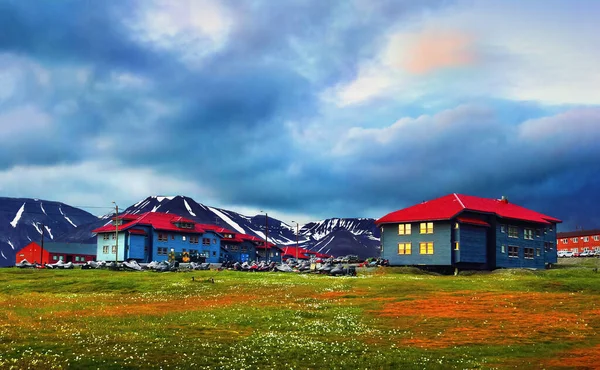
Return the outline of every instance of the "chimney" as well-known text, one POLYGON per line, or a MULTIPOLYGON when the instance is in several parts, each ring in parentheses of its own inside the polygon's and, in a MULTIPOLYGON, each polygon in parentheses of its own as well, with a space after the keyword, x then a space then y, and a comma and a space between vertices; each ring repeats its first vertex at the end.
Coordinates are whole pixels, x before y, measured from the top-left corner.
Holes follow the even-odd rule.
POLYGON ((509 202, 507 197, 503 195, 501 198, 501 202, 505 203, 506 204, 510 203, 509 202))

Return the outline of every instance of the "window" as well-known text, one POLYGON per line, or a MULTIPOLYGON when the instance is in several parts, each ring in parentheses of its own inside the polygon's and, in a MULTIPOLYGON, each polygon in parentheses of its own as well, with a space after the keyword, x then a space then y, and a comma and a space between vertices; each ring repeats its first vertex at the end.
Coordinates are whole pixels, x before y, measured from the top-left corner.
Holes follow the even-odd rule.
POLYGON ((216 239, 213 238, 212 240, 212 244, 216 244, 216 239))
POLYGON ((53 260, 57 260, 58 258, 55 254, 53 257, 53 260))
POLYGON ((455 229, 459 229, 459 227, 460 227, 458 222, 456 223, 455 223, 454 227, 455 229))
POLYGON ((565 244, 569 243, 568 242, 568 240, 569 239, 566 238, 562 239, 562 243, 565 244))
POLYGON ((411 235, 411 224, 399 224, 398 227, 398 235, 411 235))
POLYGON ((433 242, 422 242, 419 244, 420 250, 420 254, 434 254, 434 249, 433 242))
POLYGON ((194 244, 198 244, 199 242, 199 237, 197 236, 190 236, 190 243, 194 244))
POLYGON ((215 256, 216 256, 216 251, 212 251, 212 255, 215 256))
POLYGON ((533 259, 534 257, 534 248, 529 248, 525 247, 524 250, 524 258, 527 259, 533 259))
POLYGON ((526 229, 528 228, 524 229, 524 239, 531 240, 533 240, 533 230, 531 229, 526 229))
POLYGON ((508 246, 508 257, 511 258, 519 258, 519 247, 517 246, 508 246))
POLYGON ((165 247, 158 247, 157 252, 158 255, 167 255, 167 248, 165 247))
POLYGON ((171 240, 175 240, 175 235, 173 234, 171 234, 171 240))
POLYGON ((241 252, 244 253, 248 252, 247 251, 247 247, 246 246, 242 246, 241 248, 241 252))
POLYGON ((116 254, 117 250, 116 245, 113 245, 112 248, 112 254, 116 254))
POLYGON ((537 238, 541 237, 541 231, 540 229, 536 229, 535 234, 536 232, 536 237, 539 237, 537 238))
POLYGON ((595 241, 599 241, 600 240, 600 236, 596 235, 597 236, 593 236, 593 240, 595 241))
POLYGON ((79 260, 79 256, 75 256, 75 261, 78 262, 79 260))
POLYGON ((502 245, 501 248, 501 253, 504 253, 502 254, 506 253, 506 250, 505 245, 502 245))
POLYGON ((104 246, 103 247, 103 254, 108 254, 108 249, 110 248, 106 245, 104 246))
POLYGON ((552 232, 553 230, 553 226, 549 226, 548 229, 548 231, 552 232))
POLYGON ((104 234, 103 235, 103 240, 109 240, 110 236, 111 235, 106 233, 104 234))
POLYGON ((184 236, 186 235, 182 236, 182 240, 185 241, 186 241, 186 236, 184 236))
POLYGON ((159 233, 158 236, 158 241, 168 241, 168 234, 159 233))
POLYGON ((115 240, 115 234, 111 234, 112 238, 112 240, 115 240))
POLYGON ((454 250, 458 250, 457 251, 460 249, 459 242, 457 241, 455 242, 454 243, 454 250))
POLYGON ((572 238, 572 242, 574 243, 578 243, 578 238, 576 237, 574 238, 572 238))
POLYGON ((508 236, 511 238, 518 238, 518 228, 514 226, 509 226, 508 229, 508 236))
POLYGON ((210 239, 208 238, 203 238, 202 240, 202 244, 205 245, 210 245, 210 239))
POLYGON ((586 237, 581 238, 583 239, 583 242, 588 242, 589 241, 589 237, 586 236, 586 237))
POLYGON ((545 242, 544 244, 544 248, 546 252, 547 252, 553 249, 553 243, 551 242, 545 242))
POLYGON ((236 245, 231 245, 229 249, 232 251, 238 251, 238 246, 236 245))
POLYGON ((398 246, 398 254, 401 255, 412 254, 412 243, 399 243, 398 246))
POLYGON ((539 256, 537 257, 541 256, 541 248, 536 248, 536 256, 539 256))
POLYGON ((500 229, 501 233, 505 233, 506 231, 506 226, 504 225, 500 225, 500 229))
POLYGON ((429 222, 425 223, 420 223, 420 233, 423 234, 433 234, 433 222, 429 222))
POLYGON ((194 255, 198 253, 198 251, 194 249, 190 249, 190 255, 194 255))

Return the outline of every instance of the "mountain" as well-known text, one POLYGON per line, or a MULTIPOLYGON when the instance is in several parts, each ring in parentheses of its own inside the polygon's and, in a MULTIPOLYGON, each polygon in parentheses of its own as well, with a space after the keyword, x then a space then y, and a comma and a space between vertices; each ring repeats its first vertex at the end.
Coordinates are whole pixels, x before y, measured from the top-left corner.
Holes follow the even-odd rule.
POLYGON ((58 202, 37 199, 0 197, 0 266, 14 266, 16 252, 32 241, 40 241, 43 233, 45 241, 53 241, 61 235, 75 231, 82 225, 97 221, 97 217, 83 210, 58 202))
MULTIPOLYGON (((0 198, 0 215, 5 208, 6 217, 0 219, 6 229, 0 229, 0 246, 4 235, 23 235, 9 238, 15 249, 7 243, 8 248, 0 247, 10 265, 14 262, 14 253, 32 240, 40 240, 40 233, 34 233, 43 221, 52 230, 52 236, 45 232, 46 240, 79 243, 95 243, 96 239, 92 230, 107 224, 114 213, 100 218, 96 217, 84 211, 60 203, 26 199, 0 198), (24 209, 14 229, 10 224, 24 203, 24 209), (48 213, 42 212, 43 207, 48 213)), ((213 224, 228 228, 239 233, 253 235, 264 240, 267 221, 269 230, 268 241, 283 246, 296 244, 296 228, 274 218, 261 214, 253 216, 246 216, 232 211, 204 205, 184 196, 150 196, 124 209, 120 209, 118 213, 139 214, 147 212, 161 212, 179 215, 200 223, 213 224)), ((333 218, 303 225, 299 231, 298 243, 301 247, 337 256, 351 254, 356 254, 363 258, 379 255, 379 231, 371 218, 333 218)), ((4 260, 0 254, 0 267, 4 260)))

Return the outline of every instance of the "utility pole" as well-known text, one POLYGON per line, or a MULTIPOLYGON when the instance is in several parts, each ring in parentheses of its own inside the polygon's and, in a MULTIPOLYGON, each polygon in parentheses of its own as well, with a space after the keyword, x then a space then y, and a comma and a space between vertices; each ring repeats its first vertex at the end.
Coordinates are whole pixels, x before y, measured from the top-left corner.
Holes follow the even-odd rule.
POLYGON ((268 256, 268 213, 265 212, 265 252, 265 264, 268 260, 267 258, 268 256))
POLYGON ((296 257, 296 262, 298 261, 299 245, 298 239, 299 231, 299 226, 298 222, 294 221, 291 222, 296 223, 296 257))
POLYGON ((43 265, 43 258, 44 240, 44 233, 43 231, 45 227, 43 223, 42 222, 42 227, 41 232, 42 230, 41 237, 41 242, 40 259, 40 264, 43 265))
POLYGON ((116 270, 116 265, 118 261, 118 229, 119 223, 118 214, 118 206, 115 201, 112 203, 115 204, 116 215, 115 220, 115 238, 116 242, 115 247, 115 268, 116 270))

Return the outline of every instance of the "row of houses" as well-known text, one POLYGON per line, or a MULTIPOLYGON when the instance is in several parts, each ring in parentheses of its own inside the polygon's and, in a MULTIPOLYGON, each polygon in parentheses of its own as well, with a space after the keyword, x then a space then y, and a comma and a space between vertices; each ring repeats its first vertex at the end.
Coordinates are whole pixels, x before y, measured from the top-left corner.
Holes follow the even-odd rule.
POLYGON ((131 215, 127 214, 113 217, 111 223, 92 231, 97 234, 97 260, 116 260, 121 261, 133 259, 140 262, 161 261, 168 260, 170 254, 178 254, 187 253, 191 255, 199 255, 209 263, 219 263, 225 261, 245 261, 264 260, 281 261, 283 256, 282 249, 272 243, 267 243, 263 240, 254 236, 235 232, 217 225, 201 224, 189 219, 171 214, 156 212, 149 212, 139 215, 131 215))

